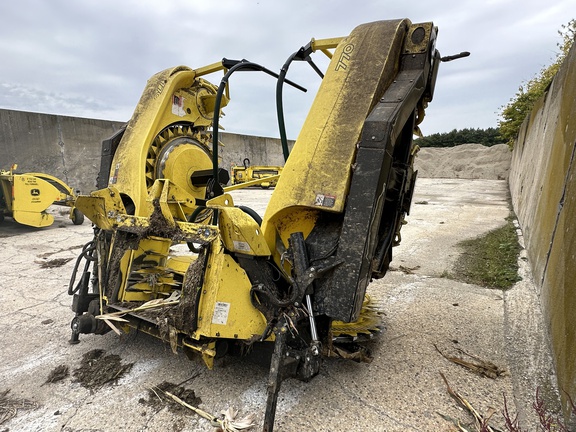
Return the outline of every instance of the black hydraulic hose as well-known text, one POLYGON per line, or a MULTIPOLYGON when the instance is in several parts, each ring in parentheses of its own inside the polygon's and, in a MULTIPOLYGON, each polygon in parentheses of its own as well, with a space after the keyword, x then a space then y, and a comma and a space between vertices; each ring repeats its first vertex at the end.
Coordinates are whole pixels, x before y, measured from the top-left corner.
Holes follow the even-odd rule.
POLYGON ((199 214, 202 211, 206 209, 206 207, 202 206, 197 206, 190 216, 188 217, 187 221, 193 223, 195 222, 196 218, 199 214))
POLYGON ((96 248, 94 241, 91 241, 84 245, 81 253, 78 257, 75 264, 71 277, 69 284, 68 290, 68 294, 71 295, 75 294, 80 288, 80 282, 75 288, 74 286, 79 266, 82 260, 85 259, 86 261, 84 268, 83 273, 86 273, 91 263, 96 261, 98 259, 94 255, 96 248))
POLYGON ((292 294, 289 299, 285 300, 280 300, 273 294, 267 291, 251 287, 250 294, 252 302, 257 301, 260 303, 262 303, 259 298, 260 295, 265 298, 268 303, 277 308, 285 308, 293 305, 300 299, 298 298, 304 295, 297 290, 294 290, 292 294))
POLYGON ((213 171, 214 187, 211 193, 212 194, 211 198, 215 196, 217 184, 219 185, 218 180, 218 133, 221 101, 228 79, 231 74, 236 69, 234 67, 228 70, 228 71, 222 79, 218 89, 215 102, 213 124, 213 144, 212 155, 213 171))
POLYGON ((283 98, 282 94, 284 81, 290 65, 301 51, 297 51, 288 58, 281 70, 277 81, 276 92, 276 99, 277 117, 280 137, 284 159, 284 161, 287 161, 289 154, 284 116, 283 107, 283 98))
POLYGON ((276 104, 278 125, 284 160, 287 161, 289 154, 284 115, 283 108, 283 86, 284 82, 289 82, 285 77, 291 64, 294 60, 301 61, 306 61, 321 78, 324 78, 323 74, 313 61, 310 59, 309 55, 312 51, 311 45, 309 44, 302 47, 291 55, 284 64, 278 76, 276 91, 276 104))
MULTIPOLYGON (((223 191, 218 180, 218 146, 219 122, 221 102, 229 78, 235 71, 240 70, 260 71, 279 79, 279 75, 264 67, 258 64, 244 60, 237 61, 233 60, 223 59, 222 62, 225 66, 231 65, 226 73, 220 83, 216 96, 214 111, 213 128, 213 153, 212 157, 214 186, 212 193, 212 197, 223 194, 223 191)), ((289 80, 284 80, 285 82, 302 91, 306 92, 307 90, 303 87, 289 80)))
POLYGON ((241 206, 236 206, 254 219, 256 223, 260 226, 262 225, 262 219, 258 213, 252 209, 248 207, 240 205, 241 206))

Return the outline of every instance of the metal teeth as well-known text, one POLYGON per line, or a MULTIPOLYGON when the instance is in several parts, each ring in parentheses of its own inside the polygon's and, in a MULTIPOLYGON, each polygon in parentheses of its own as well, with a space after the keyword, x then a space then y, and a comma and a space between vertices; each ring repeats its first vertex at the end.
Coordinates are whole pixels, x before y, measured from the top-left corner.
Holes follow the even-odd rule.
MULTIPOLYGON (((192 139, 196 139, 201 143, 206 142, 207 136, 204 131, 193 128, 192 125, 182 124, 174 125, 168 126, 157 135, 149 146, 146 161, 145 171, 146 185, 148 189, 152 186, 156 178, 156 166, 158 163, 158 157, 163 147, 172 140, 179 137, 189 137, 192 139)), ((205 148, 209 151, 208 147, 205 148)))
POLYGON ((334 342, 352 342, 360 339, 372 339, 375 335, 380 333, 383 329, 382 318, 383 313, 373 301, 369 295, 366 295, 363 304, 358 320, 356 322, 346 323, 339 321, 333 321, 331 329, 334 342))

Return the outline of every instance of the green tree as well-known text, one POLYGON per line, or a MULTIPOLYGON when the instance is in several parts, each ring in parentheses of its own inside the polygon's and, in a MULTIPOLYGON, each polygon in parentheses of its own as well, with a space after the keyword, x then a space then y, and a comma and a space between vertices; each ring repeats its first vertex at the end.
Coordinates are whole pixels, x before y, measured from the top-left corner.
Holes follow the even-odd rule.
POLYGON ((519 131, 521 125, 526 117, 531 111, 536 101, 545 93, 568 53, 573 43, 576 36, 576 20, 572 19, 566 25, 562 25, 558 32, 563 40, 557 44, 560 50, 552 64, 544 68, 533 78, 520 86, 518 91, 508 104, 500 108, 500 114, 501 120, 497 121, 501 137, 508 141, 509 145, 513 145, 519 131))
POLYGON ((466 128, 461 130, 453 129, 452 131, 445 133, 434 133, 421 138, 416 139, 415 143, 422 147, 451 147, 459 145, 472 143, 477 144, 481 144, 486 146, 490 146, 503 143, 506 141, 499 135, 499 130, 495 128, 482 129, 466 128))

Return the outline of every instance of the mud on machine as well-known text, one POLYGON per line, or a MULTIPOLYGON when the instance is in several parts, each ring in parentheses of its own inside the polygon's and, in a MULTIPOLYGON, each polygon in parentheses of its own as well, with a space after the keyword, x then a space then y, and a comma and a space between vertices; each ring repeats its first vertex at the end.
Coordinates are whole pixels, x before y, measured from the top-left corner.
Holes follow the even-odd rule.
POLYGON ((278 74, 254 62, 227 60, 197 69, 181 66, 162 71, 150 78, 128 126, 104 142, 97 191, 76 199, 76 206, 94 223, 94 238, 83 248, 68 289, 73 298, 72 342, 78 342, 80 334, 137 329, 170 343, 172 349, 201 356, 210 369, 216 356, 249 353, 259 349, 269 351, 270 367, 263 430, 272 431, 280 383, 289 376, 308 381, 318 373, 322 359, 330 355, 360 360, 369 356, 360 342, 370 339, 380 328, 379 314, 371 305, 365 290, 371 279, 384 277, 392 257, 392 247, 400 242, 400 230, 409 211, 416 178, 413 163, 417 149, 412 139, 433 96, 439 62, 467 55, 441 58, 435 47, 437 30, 431 22, 414 24, 406 19, 360 24, 347 37, 313 40, 290 56, 278 74), (250 209, 234 202, 227 186, 229 174, 218 165, 220 111, 229 103, 229 79, 237 71, 260 71, 277 79, 277 110, 284 155, 286 161, 263 218, 250 209), (285 77, 293 61, 308 62, 323 80, 291 153, 288 149, 282 105, 282 90, 284 83, 303 89, 285 77), (325 72, 318 69, 311 56, 320 51, 331 59, 325 72), (218 86, 209 83, 204 76, 221 70, 225 74, 218 86))

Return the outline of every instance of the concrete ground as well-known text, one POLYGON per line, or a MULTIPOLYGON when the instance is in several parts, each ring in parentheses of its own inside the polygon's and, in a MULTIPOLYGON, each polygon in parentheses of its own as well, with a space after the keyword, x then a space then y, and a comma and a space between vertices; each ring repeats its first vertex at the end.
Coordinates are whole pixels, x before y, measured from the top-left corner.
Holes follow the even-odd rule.
MULTIPOLYGON (((283 383, 279 399, 275 431, 454 431, 444 415, 471 424, 472 418, 450 397, 441 376, 482 414, 495 410, 491 423, 505 431, 502 416, 505 396, 512 415, 518 410, 524 429, 535 430, 535 416, 529 409, 537 386, 549 388, 553 398, 554 376, 537 312, 537 302, 526 260, 520 259, 523 280, 506 293, 441 277, 450 271, 460 252, 457 242, 480 235, 504 224, 509 212, 507 182, 492 180, 419 179, 408 224, 402 230, 402 244, 396 248, 392 268, 385 278, 371 283, 369 290, 384 312, 385 332, 370 345, 375 359, 369 365, 340 360, 325 360, 318 375, 309 384, 290 379, 283 383), (458 348, 509 371, 508 375, 492 379, 483 377, 445 359, 434 346, 446 355, 464 357, 458 348)), ((103 336, 82 335, 80 345, 69 345, 71 312, 67 288, 74 261, 84 243, 92 239, 89 221, 77 227, 59 213, 55 225, 41 230, 20 226, 7 218, 0 226, 0 347, 0 394, 10 388, 9 398, 33 400, 38 407, 19 411, 12 419, 0 424, 0 431, 213 431, 209 423, 190 411, 174 412, 164 406, 145 405, 149 388, 167 381, 193 389, 203 409, 215 415, 231 406, 240 410, 240 416, 256 412, 258 425, 262 422, 268 370, 240 358, 224 358, 211 372, 200 363, 172 353, 169 347, 146 335, 134 333, 120 337, 111 332, 103 336), (68 365, 71 371, 78 367, 83 354, 97 347, 120 356, 123 362, 135 363, 129 373, 114 384, 90 391, 69 377, 54 384, 44 384, 50 372, 58 365, 68 365), (56 259, 71 260, 58 267, 56 259)), ((271 191, 254 189, 233 193, 236 203, 249 205, 262 214, 271 191)))

